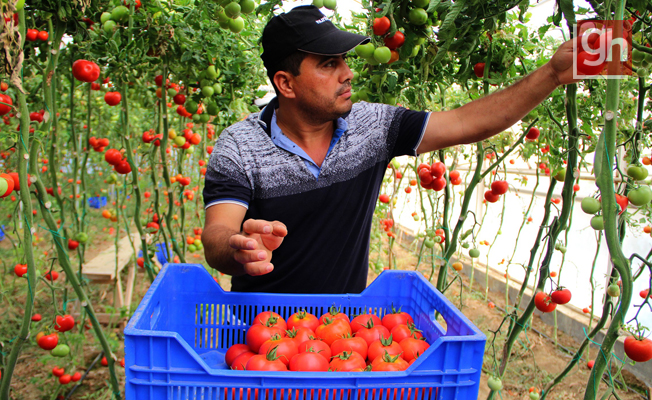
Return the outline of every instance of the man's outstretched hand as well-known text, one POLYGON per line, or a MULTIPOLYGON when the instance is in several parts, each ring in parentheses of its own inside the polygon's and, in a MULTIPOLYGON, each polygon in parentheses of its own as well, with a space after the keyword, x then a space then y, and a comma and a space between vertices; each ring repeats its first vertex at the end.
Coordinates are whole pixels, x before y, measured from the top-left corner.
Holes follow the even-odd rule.
POLYGON ((235 261, 243 265, 246 274, 254 276, 267 274, 273 270, 273 264, 271 264, 272 252, 278 248, 287 234, 287 227, 282 223, 278 221, 270 221, 250 219, 243 222, 243 233, 231 236, 229 240, 229 244, 235 251, 234 256, 235 261))
POLYGON ((558 47, 555 53, 549 63, 552 72, 556 80, 557 85, 563 85, 578 82, 578 79, 573 79, 573 67, 574 49, 573 44, 577 38, 567 41, 558 47))

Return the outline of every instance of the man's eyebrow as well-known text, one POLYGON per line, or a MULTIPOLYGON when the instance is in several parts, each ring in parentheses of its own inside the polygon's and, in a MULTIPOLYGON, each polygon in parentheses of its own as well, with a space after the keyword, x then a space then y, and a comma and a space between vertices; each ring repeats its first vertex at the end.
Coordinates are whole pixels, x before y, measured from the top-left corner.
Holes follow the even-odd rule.
POLYGON ((321 58, 319 62, 320 64, 335 59, 340 59, 338 58, 346 59, 346 54, 342 55, 327 55, 321 56, 321 58))

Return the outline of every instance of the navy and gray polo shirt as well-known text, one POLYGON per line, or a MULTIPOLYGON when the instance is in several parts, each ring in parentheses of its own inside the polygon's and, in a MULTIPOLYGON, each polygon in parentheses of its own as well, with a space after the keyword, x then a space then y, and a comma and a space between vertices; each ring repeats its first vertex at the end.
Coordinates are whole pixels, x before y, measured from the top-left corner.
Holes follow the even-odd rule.
POLYGON ((321 167, 317 166, 303 150, 282 133, 276 124, 275 113, 278 103, 275 99, 261 111, 223 130, 216 143, 208 164, 203 195, 206 208, 223 203, 235 203, 247 208, 245 219, 279 220, 287 226, 288 234, 281 245, 272 255, 273 272, 260 276, 232 276, 232 291, 248 292, 301 293, 359 293, 366 287, 371 223, 381 184, 388 164, 394 156, 415 155, 430 114, 382 104, 360 102, 354 104, 350 113, 337 121, 331 145, 321 167))

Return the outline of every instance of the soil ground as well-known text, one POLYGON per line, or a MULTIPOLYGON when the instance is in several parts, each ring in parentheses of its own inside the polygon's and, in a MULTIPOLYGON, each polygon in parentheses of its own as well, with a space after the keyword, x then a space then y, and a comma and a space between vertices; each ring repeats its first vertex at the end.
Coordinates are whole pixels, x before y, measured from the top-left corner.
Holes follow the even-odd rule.
MULTIPOLYGON (((79 371, 83 374, 98 355, 100 347, 91 331, 75 329, 78 334, 67 334, 74 354, 83 354, 83 361, 75 365, 75 360, 60 360, 54 358, 31 343, 24 345, 12 381, 12 398, 17 400, 72 399, 111 399, 108 369, 97 364, 89 370, 81 385, 70 397, 66 397, 72 385, 62 386, 50 373, 57 361, 69 366, 67 372, 79 371)), ((548 339, 530 330, 522 334, 514 348, 500 395, 494 398, 511 399, 528 399, 528 388, 534 387, 539 391, 565 367, 572 357, 548 339)), ((465 287, 460 300, 460 284, 455 282, 445 294, 477 326, 488 336, 479 397, 480 400, 488 397, 487 378, 494 369, 493 353, 490 345, 493 337, 492 331, 498 328, 503 320, 504 296, 500 293, 489 293, 487 300, 474 283, 474 292, 465 287)), ((582 399, 590 372, 584 358, 551 393, 547 399, 582 399)), ((97 312, 105 312, 111 309, 112 291, 110 285, 88 285, 89 293, 97 312)), ((106 328, 110 344, 118 360, 123 357, 123 329, 126 318, 106 328)), ((396 244, 394 248, 397 261, 396 269, 414 270, 417 262, 416 257, 396 244)), ((20 284, 16 279, 12 268, 5 267, 3 293, 10 299, 20 284)), ((39 292, 43 290, 40 285, 36 303, 36 312, 51 316, 51 298, 39 292)), ((137 277, 134 298, 134 308, 146 292, 148 285, 146 276, 141 270, 137 277)), ((22 318, 20 305, 6 313, 4 323, 14 325, 14 333, 22 318)), ((86 260, 90 259, 104 248, 114 243, 110 239, 94 244, 86 253, 86 260)), ((631 386, 644 390, 644 385, 623 370, 617 378, 631 386)), ((617 397, 624 400, 641 400, 647 397, 620 387, 617 397)), ((574 351, 580 345, 575 340, 560 332, 558 336, 559 344, 574 351)), ((552 328, 542 322, 538 317, 534 317, 532 327, 549 337, 553 335, 552 328)), ((504 327, 494 342, 498 364, 506 332, 504 327)), ((215 273, 225 291, 230 288, 229 277, 215 273)), ((431 273, 430 266, 422 263, 418 270, 428 278, 431 273)), ((118 366, 116 370, 120 385, 124 388, 124 369, 118 366)), ((190 256, 189 262, 205 263, 203 257, 190 256)), ((369 283, 379 276, 377 272, 370 270, 369 283)), ((44 324, 33 326, 32 335, 43 328, 44 324)), ((594 359, 597 354, 597 349, 590 349, 590 358, 594 359)), ((0 244, 0 250, 7 250, 8 243, 4 242, 0 244)), ((468 286, 468 277, 462 276, 463 283, 468 286)), ((0 332, 6 332, 7 325, 2 324, 0 332)), ((11 347, 5 344, 4 352, 8 352, 11 347)), ((73 258, 72 263, 76 266, 78 261, 73 258)), ((18 301, 24 303, 24 297, 18 301)))

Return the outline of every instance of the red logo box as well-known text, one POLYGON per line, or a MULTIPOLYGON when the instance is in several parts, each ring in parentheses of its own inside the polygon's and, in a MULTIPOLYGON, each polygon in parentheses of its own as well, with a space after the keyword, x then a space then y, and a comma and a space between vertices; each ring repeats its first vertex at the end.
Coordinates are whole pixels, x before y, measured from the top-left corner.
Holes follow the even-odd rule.
POLYGON ((588 79, 601 77, 609 79, 621 79, 633 75, 631 55, 632 47, 632 26, 630 20, 583 20, 574 25, 574 35, 577 39, 574 44, 573 78, 578 79, 588 79))

